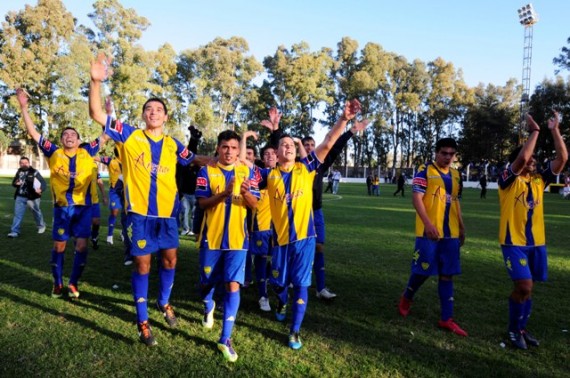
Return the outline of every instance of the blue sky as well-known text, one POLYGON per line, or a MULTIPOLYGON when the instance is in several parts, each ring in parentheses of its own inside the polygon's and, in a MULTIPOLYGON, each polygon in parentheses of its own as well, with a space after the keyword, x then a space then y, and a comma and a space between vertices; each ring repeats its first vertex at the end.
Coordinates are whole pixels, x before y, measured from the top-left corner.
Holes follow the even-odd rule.
MULTIPOLYGON (((465 79, 471 87, 481 82, 502 85, 512 76, 521 82, 523 49, 523 28, 518 21, 517 9, 527 3, 521 0, 488 0, 470 1, 450 0, 416 1, 408 0, 372 0, 368 1, 308 0, 270 1, 248 0, 179 1, 169 0, 121 0, 125 8, 133 8, 152 23, 140 42, 148 49, 154 49, 168 41, 178 52, 203 45, 217 37, 242 36, 248 41, 251 53, 261 61, 264 56, 272 55, 278 45, 290 46, 301 41, 307 41, 313 51, 325 46, 335 49, 342 37, 347 36, 357 40, 362 48, 368 42, 378 43, 386 50, 405 56, 409 61, 418 58, 426 62, 441 57, 463 70, 465 79)), ((553 58, 558 55, 570 34, 570 28, 565 27, 570 10, 570 0, 539 0, 532 2, 541 19, 534 27, 531 90, 541 79, 554 77, 553 58)), ((86 15, 92 10, 92 0, 63 0, 66 6, 81 23, 92 26, 86 15)), ((0 14, 4 15, 7 11, 23 9, 25 3, 36 5, 36 0, 2 0, 0 4, 0 14)))

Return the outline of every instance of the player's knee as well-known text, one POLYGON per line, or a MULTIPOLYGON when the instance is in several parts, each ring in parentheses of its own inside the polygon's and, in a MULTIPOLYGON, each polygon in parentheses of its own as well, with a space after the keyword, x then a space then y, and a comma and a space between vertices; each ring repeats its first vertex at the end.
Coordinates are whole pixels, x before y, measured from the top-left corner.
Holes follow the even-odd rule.
POLYGON ((517 281, 515 284, 515 290, 514 290, 518 298, 522 300, 526 300, 530 297, 532 292, 533 284, 532 280, 526 280, 522 281, 517 281))

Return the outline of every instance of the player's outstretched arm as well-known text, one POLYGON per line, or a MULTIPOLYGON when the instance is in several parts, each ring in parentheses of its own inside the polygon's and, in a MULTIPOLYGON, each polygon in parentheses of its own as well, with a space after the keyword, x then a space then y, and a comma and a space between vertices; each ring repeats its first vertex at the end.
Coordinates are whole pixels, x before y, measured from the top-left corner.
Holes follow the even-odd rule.
POLYGON ((104 127, 107 119, 107 115, 103 108, 101 101, 101 82, 107 79, 110 72, 109 68, 111 60, 103 53, 99 53, 96 59, 91 62, 90 76, 91 75, 89 90, 89 113, 92 119, 99 124, 104 127))
POLYGON ((523 169, 528 162, 532 157, 538 139, 540 128, 531 115, 527 113, 526 116, 526 122, 529 134, 529 136, 527 140, 524 144, 516 159, 511 165, 511 171, 518 175, 523 169))
POLYGON ((240 152, 238 157, 238 161, 246 165, 250 168, 252 168, 254 164, 248 160, 246 159, 247 147, 247 140, 249 137, 253 137, 256 141, 258 138, 258 136, 256 132, 252 130, 246 130, 242 136, 240 143, 240 152))
POLYGON ((296 144, 297 146, 297 150, 299 154, 300 159, 303 159, 307 157, 307 153, 305 148, 300 138, 294 137, 293 140, 296 144))
POLYGON ((551 165, 551 169, 553 173, 558 174, 563 170, 566 163, 568 159, 568 154, 566 146, 562 137, 559 130, 559 115, 557 111, 553 111, 553 115, 548 121, 548 127, 551 131, 555 148, 556 154, 556 158, 552 161, 551 165))
POLYGON ((38 143, 40 139, 41 135, 37 130, 32 120, 28 110, 28 106, 29 96, 27 92, 22 88, 17 88, 16 93, 17 99, 19 104, 26 129, 29 136, 38 143))

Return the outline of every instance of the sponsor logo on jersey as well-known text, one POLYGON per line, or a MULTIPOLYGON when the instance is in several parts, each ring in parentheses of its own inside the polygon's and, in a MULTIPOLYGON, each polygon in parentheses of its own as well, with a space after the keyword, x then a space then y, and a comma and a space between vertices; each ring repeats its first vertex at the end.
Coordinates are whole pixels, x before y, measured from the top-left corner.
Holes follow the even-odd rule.
POLYGON ((46 139, 45 139, 42 144, 42 148, 46 150, 50 150, 52 145, 50 141, 46 139))
POLYGON ((505 181, 509 178, 510 174, 509 176, 509 171, 506 169, 505 169, 502 174, 502 180, 505 181))
POLYGON ((146 245, 146 240, 144 239, 142 239, 137 241, 137 245, 140 249, 144 249, 146 245))
POLYGON ((412 184, 414 185, 418 185, 423 187, 427 187, 427 180, 425 178, 417 177, 415 179, 414 177, 412 184))
POLYGON ((196 183, 196 189, 199 190, 206 190, 207 184, 207 179, 203 177, 198 177, 196 183))
POLYGON ((184 148, 179 155, 182 159, 187 159, 193 154, 186 148, 184 148))
POLYGON ((94 140, 90 143, 90 145, 93 149, 94 148, 98 146, 99 142, 99 141, 100 140, 96 139, 94 140))
POLYGON ((122 134, 123 128, 123 124, 118 120, 114 120, 111 122, 110 129, 120 134, 122 134))

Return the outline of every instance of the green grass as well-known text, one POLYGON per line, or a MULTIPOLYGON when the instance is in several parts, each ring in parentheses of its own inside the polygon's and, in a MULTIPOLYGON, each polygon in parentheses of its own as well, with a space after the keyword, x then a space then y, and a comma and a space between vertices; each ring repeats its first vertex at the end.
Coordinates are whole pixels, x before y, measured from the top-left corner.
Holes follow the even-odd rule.
MULTIPOLYGON (((158 376, 215 376, 468 377, 562 377, 568 375, 570 350, 569 325, 570 264, 567 257, 570 241, 570 203, 553 194, 546 194, 547 239, 549 243, 549 281, 535 286, 534 310, 528 326, 542 342, 541 347, 519 352, 499 345, 506 341, 507 299, 512 285, 504 268, 497 240, 498 204, 496 191, 489 191, 487 200, 479 200, 477 190, 466 188, 462 205, 468 238, 462 252, 463 275, 456 277, 456 319, 471 335, 466 339, 438 330, 439 305, 436 279, 428 280, 416 297, 410 316, 405 320, 397 315, 397 301, 407 281, 414 240, 415 215, 409 198, 391 197, 394 186, 382 185, 380 197, 367 197, 364 185, 341 184, 340 196, 324 195, 324 210, 327 223, 327 283, 339 296, 333 303, 325 303, 316 299, 312 287, 306 316, 302 329, 303 349, 294 352, 287 347, 288 325, 275 322, 272 314, 261 313, 258 308, 255 287, 242 291, 242 300, 233 338, 240 359, 234 364, 225 363, 215 346, 220 330, 220 313, 216 312, 216 323, 213 331, 204 331, 200 324, 202 308, 198 293, 198 259, 196 245, 187 238, 182 239, 172 302, 177 311, 180 327, 174 330, 168 329, 160 313, 150 307, 149 312, 158 346, 150 349, 138 342, 130 286, 130 268, 123 266, 120 242, 91 252, 80 286, 81 300, 73 302, 50 298, 51 275, 48 263, 51 249, 50 226, 45 234, 37 236, 31 214, 26 214, 22 237, 7 239, 13 210, 12 193, 9 178, 0 179, 0 222, 3 232, 0 243, 0 377, 57 376, 105 377, 158 376)), ((152 270, 149 303, 156 298, 156 273, 152 270)), ((51 209, 46 196, 43 202, 44 216, 51 222, 51 209)), ((69 275, 72 258, 68 247, 64 272, 69 275)), ((107 211, 103 210, 102 224, 106 223, 107 211)), ((100 234, 106 235, 105 225, 100 234)))

